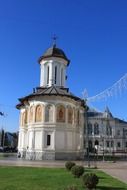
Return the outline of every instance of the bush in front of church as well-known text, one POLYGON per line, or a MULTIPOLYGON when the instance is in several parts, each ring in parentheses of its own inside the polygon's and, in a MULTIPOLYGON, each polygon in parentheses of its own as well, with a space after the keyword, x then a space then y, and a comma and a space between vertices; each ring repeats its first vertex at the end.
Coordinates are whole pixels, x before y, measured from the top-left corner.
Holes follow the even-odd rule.
POLYGON ((97 175, 93 173, 89 173, 85 174, 82 176, 83 184, 86 188, 87 186, 87 189, 91 190, 96 188, 97 185, 99 181, 99 179, 97 175))
POLYGON ((78 166, 76 165, 72 167, 71 170, 71 171, 75 178, 76 177, 78 178, 83 175, 84 171, 84 167, 82 166, 78 166))
POLYGON ((66 169, 69 171, 70 171, 72 167, 76 165, 74 162, 69 161, 68 160, 65 164, 66 169))

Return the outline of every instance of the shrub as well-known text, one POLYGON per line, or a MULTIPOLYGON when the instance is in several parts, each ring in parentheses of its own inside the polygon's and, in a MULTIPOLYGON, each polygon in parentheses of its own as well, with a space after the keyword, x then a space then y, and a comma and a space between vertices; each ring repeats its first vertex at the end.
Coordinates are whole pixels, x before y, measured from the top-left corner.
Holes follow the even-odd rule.
POLYGON ((82 175, 84 172, 84 167, 82 166, 76 166, 76 165, 72 167, 71 170, 71 171, 74 176, 75 177, 79 178, 81 175, 82 177, 82 175))
POLYGON ((94 188, 96 188, 97 183, 98 185, 99 180, 98 176, 95 175, 97 174, 91 173, 86 173, 88 174, 84 174, 82 178, 84 186, 88 188, 90 190, 94 188))
POLYGON ((67 161, 65 164, 66 169, 67 169, 69 172, 74 165, 75 167, 75 163, 70 161, 67 161))

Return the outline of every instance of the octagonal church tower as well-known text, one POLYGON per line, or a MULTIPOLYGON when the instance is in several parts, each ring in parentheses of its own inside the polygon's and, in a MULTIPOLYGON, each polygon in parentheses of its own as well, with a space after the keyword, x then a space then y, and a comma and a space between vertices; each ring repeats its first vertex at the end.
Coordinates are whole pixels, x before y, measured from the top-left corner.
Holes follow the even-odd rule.
POLYGON ((40 86, 35 89, 32 93, 24 97, 19 99, 20 103, 16 106, 20 111, 20 123, 19 130, 18 151, 21 157, 32 160, 70 160, 83 159, 84 148, 83 144, 84 140, 84 120, 85 102, 81 99, 70 92, 68 88, 65 87, 66 77, 66 69, 70 62, 63 51, 55 46, 57 45, 55 44, 47 50, 39 59, 40 68, 41 72, 40 81, 40 86))

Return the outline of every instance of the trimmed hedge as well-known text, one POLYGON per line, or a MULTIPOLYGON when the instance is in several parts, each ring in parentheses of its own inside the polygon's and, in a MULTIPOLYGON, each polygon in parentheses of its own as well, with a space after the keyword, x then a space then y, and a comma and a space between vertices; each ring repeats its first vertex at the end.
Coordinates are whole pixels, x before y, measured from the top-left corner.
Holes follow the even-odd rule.
POLYGON ((78 166, 76 165, 72 167, 71 170, 71 171, 75 178, 76 177, 78 178, 83 175, 84 171, 84 167, 82 166, 78 166))
POLYGON ((69 161, 68 160, 65 164, 66 169, 69 171, 70 171, 72 167, 76 165, 74 162, 69 161))
POLYGON ((93 190, 91 189, 96 188, 97 183, 98 185, 99 180, 98 176, 96 174, 92 173, 88 173, 86 174, 85 174, 82 176, 83 184, 86 188, 87 187, 89 190, 93 190))

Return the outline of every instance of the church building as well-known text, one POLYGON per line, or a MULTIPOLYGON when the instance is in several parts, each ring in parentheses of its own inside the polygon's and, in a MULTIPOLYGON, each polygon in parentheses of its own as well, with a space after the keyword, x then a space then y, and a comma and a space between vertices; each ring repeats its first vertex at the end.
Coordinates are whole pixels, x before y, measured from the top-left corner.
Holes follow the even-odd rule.
POLYGON ((39 58, 40 70, 40 86, 33 90, 33 93, 19 99, 19 103, 16 107, 20 110, 20 123, 19 130, 18 151, 22 159, 23 158, 33 160, 70 160, 83 159, 84 153, 84 126, 85 120, 84 115, 86 107, 84 100, 72 94, 66 86, 66 70, 70 63, 69 59, 68 59, 63 50, 59 49, 54 42, 53 46, 46 50, 46 52, 39 58))

